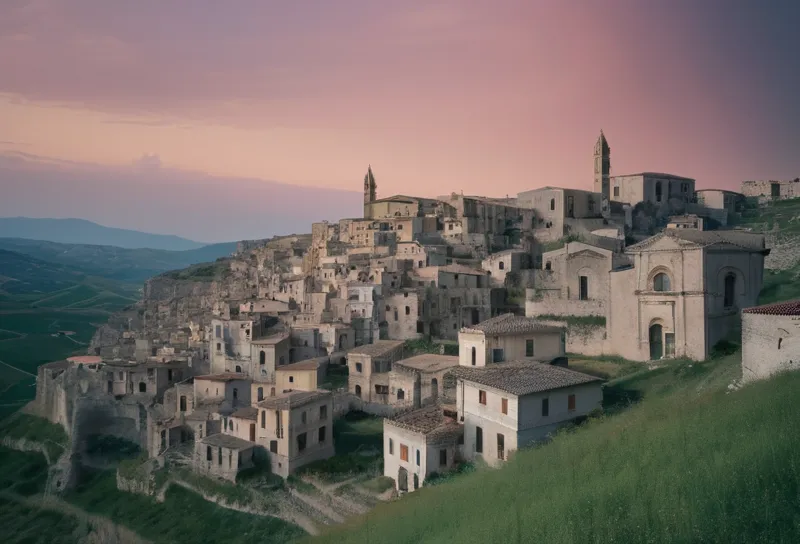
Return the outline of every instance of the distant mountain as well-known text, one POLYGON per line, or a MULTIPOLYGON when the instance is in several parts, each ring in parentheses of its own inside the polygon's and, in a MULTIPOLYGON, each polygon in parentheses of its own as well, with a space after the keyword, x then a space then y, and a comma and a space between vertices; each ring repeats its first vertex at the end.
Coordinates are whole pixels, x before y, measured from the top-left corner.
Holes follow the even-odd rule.
MULTIPOLYGON (((88 275, 126 282, 142 282, 151 277, 167 271, 186 268, 192 265, 212 261, 229 255, 236 250, 236 243, 228 243, 214 244, 186 251, 170 251, 154 249, 130 249, 104 245, 74 244, 65 244, 45 241, 14 238, 0 238, 0 249, 14 252, 50 263, 54 266, 63 266, 88 275)), ((7 275, 5 268, 10 263, 0 262, 0 276, 7 275)))
POLYGON ((0 217, 0 237, 29 239, 71 244, 88 244, 133 249, 147 248, 174 251, 182 251, 204 248, 205 244, 172 235, 154 234, 131 230, 108 227, 82 219, 47 219, 20 217, 0 217))

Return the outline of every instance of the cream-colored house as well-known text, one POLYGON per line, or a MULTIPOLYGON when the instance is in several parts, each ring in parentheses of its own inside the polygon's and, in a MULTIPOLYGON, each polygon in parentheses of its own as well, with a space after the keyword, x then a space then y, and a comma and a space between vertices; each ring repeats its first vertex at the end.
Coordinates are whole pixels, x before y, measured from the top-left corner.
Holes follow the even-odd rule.
POLYGON ((289 333, 279 333, 267 337, 255 340, 251 342, 251 361, 250 374, 253 379, 261 381, 270 381, 274 379, 274 375, 276 368, 291 362, 290 358, 291 342, 289 333))
POLYGON ((763 235, 734 230, 701 231, 690 229, 667 229, 659 234, 627 248, 625 252, 633 258, 633 265, 612 270, 609 275, 610 293, 606 323, 609 351, 630 360, 642 361, 676 357, 704 360, 718 342, 736 334, 741 325, 740 309, 755 305, 762 286, 764 258, 768 253, 763 235))
POLYGON ((401 493, 418 489, 431 474, 445 472, 453 468, 459 456, 459 445, 463 440, 463 426, 456 421, 457 413, 445 411, 441 405, 435 404, 423 408, 384 419, 384 475, 394 480, 396 489, 401 493))
POLYGON ((210 357, 212 373, 237 372, 244 372, 244 368, 250 360, 251 348, 250 344, 252 340, 259 332, 253 329, 257 324, 250 320, 234 320, 212 319, 211 324, 211 331, 208 350, 210 357))
POLYGON ((534 358, 548 361, 565 355, 565 328, 559 325, 540 322, 533 318, 517 316, 513 314, 504 314, 464 329, 459 332, 459 365, 483 367, 489 364, 524 358, 534 358))
POLYGON ((577 225, 576 219, 581 219, 586 225, 593 225, 595 229, 602 225, 601 212, 601 194, 597 192, 553 187, 544 187, 537 189, 519 193, 517 199, 520 204, 536 211, 536 221, 534 233, 538 241, 552 241, 563 237, 567 232, 566 225, 577 225), (592 219, 599 219, 599 221, 589 221, 592 219))
POLYGON ((379 340, 374 343, 357 347, 347 353, 347 358, 349 374, 348 379, 348 390, 359 398, 367 402, 388 403, 389 395, 389 373, 392 368, 392 363, 400 359, 403 354, 403 342, 392 340, 379 340))
POLYGON ((742 379, 743 383, 767 378, 779 372, 800 369, 800 300, 789 301, 753 307, 742 310, 742 379))
POLYGON ((389 393, 388 404, 419 407, 427 402, 437 400, 444 392, 444 378, 448 371, 459 365, 459 358, 455 356, 432 354, 423 354, 408 358, 395 361, 389 374, 389 393))
POLYGON ((329 357, 319 357, 318 358, 310 359, 281 367, 276 371, 276 378, 275 383, 277 390, 281 392, 285 390, 316 391, 325 381, 329 357))
POLYGON ((332 396, 329 391, 293 391, 276 395, 258 403, 259 419, 256 432, 257 442, 268 449, 272 468, 272 472, 286 478, 300 467, 312 462, 330 457, 335 454, 333 439, 333 405, 332 396))
POLYGON ((229 415, 222 417, 222 422, 221 429, 223 434, 227 434, 247 441, 256 442, 256 426, 258 414, 258 408, 251 406, 246 406, 238 409, 229 415))
POLYGON ((244 374, 225 373, 211 375, 197 376, 193 378, 195 407, 202 404, 217 404, 222 409, 233 411, 239 407, 248 406, 251 402, 251 381, 244 374))
POLYGON ((509 453, 536 442, 546 439, 548 435, 566 423, 600 408, 603 396, 599 378, 558 366, 529 361, 518 361, 504 364, 491 364, 484 367, 459 367, 453 370, 457 380, 457 409, 460 421, 464 426, 464 456, 468 459, 483 458, 489 465, 495 465, 508 458, 509 453))

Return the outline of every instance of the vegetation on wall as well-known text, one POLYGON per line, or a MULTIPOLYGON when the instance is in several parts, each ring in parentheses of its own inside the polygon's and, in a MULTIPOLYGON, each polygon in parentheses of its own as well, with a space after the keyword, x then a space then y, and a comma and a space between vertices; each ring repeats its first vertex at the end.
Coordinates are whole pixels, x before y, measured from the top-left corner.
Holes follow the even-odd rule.
POLYGON ((565 322, 570 329, 575 328, 602 327, 606 327, 606 320, 605 316, 586 316, 564 315, 558 315, 546 314, 535 317, 540 320, 557 321, 565 322))

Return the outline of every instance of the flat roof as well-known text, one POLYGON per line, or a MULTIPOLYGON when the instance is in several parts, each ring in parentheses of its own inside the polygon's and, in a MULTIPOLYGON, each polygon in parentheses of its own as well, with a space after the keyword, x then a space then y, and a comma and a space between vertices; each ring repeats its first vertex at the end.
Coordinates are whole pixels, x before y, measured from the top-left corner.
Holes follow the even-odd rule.
POLYGON ((219 373, 221 374, 216 374, 197 376, 194 377, 195 380, 222 381, 229 382, 227 381, 243 380, 247 379, 246 374, 240 373, 219 373))
POLYGON ((424 372, 436 372, 459 365, 459 356, 452 356, 436 354, 423 354, 397 361, 392 364, 424 372))
POLYGON ((289 333, 279 333, 270 336, 254 340, 251 341, 251 344, 260 345, 273 345, 278 343, 290 337, 289 333))
POLYGON ((284 410, 302 406, 330 395, 332 394, 328 391, 322 390, 316 390, 314 391, 291 391, 267 398, 256 405, 260 408, 284 410))
POLYGON ((317 370, 322 363, 327 362, 328 357, 318 357, 316 358, 309 359, 286 365, 276 367, 275 371, 289 371, 312 370, 317 370))

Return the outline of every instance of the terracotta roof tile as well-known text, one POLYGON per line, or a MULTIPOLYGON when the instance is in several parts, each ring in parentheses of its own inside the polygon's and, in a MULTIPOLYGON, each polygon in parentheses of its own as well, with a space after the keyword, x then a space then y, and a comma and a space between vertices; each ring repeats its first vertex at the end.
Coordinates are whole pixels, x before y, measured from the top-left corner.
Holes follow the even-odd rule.
POLYGON ((533 318, 518 316, 510 313, 506 313, 482 322, 478 324, 463 328, 462 332, 482 332, 488 336, 493 336, 523 334, 534 332, 554 332, 563 331, 565 327, 555 325, 551 323, 541 322, 533 318))
POLYGON ((453 370, 453 374, 459 379, 490 387, 519 396, 601 381, 600 378, 558 366, 529 361, 518 361, 505 363, 495 363, 482 367, 459 367, 453 370))
POLYGON ((742 312, 745 313, 767 315, 792 316, 800 316, 800 299, 791 301, 774 303, 770 304, 752 307, 743 309, 742 312))

